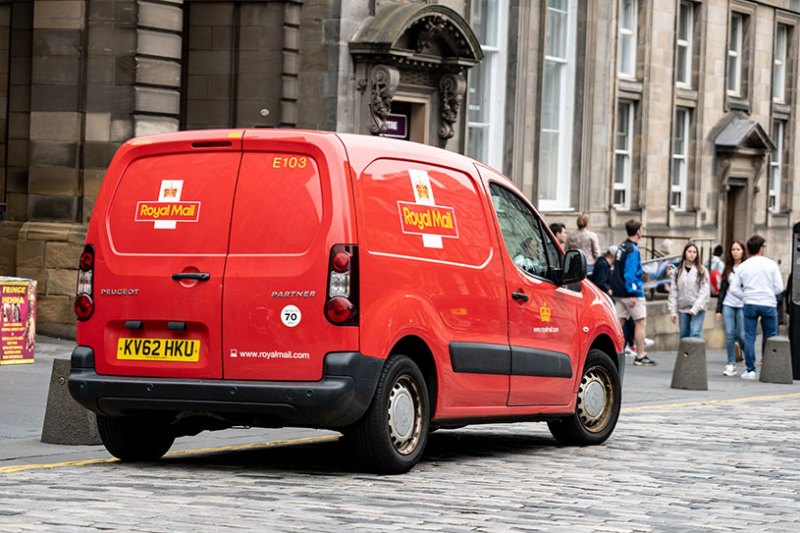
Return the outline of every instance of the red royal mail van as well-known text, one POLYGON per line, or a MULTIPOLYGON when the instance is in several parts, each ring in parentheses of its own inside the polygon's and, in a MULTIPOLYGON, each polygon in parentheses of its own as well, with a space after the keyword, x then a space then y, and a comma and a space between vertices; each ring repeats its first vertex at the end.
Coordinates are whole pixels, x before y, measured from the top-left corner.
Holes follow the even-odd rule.
POLYGON ((366 136, 291 130, 181 132, 131 140, 115 155, 97 199, 80 262, 75 309, 79 320, 69 385, 73 397, 97 414, 99 432, 109 452, 124 461, 155 460, 167 452, 176 437, 238 425, 266 427, 295 426, 339 429, 367 466, 379 472, 405 472, 418 462, 431 429, 490 422, 546 420, 558 441, 580 445, 604 443, 615 427, 621 403, 622 336, 610 299, 585 280, 586 260, 579 251, 562 252, 539 214, 503 175, 471 159, 426 145, 366 136))

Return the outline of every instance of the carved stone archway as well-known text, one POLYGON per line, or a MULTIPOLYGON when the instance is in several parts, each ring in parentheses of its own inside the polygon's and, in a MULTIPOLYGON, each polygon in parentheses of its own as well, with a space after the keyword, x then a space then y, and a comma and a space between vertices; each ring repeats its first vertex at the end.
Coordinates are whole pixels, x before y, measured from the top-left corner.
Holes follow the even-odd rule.
POLYGON ((465 72, 483 59, 483 53, 475 34, 460 15, 446 6, 414 4, 388 6, 366 21, 349 44, 350 52, 353 57, 358 90, 355 122, 357 129, 377 135, 386 131, 388 117, 394 101, 407 99, 423 101, 431 105, 431 123, 425 126, 436 132, 437 144, 443 146, 456 134, 459 111, 466 92, 465 72))

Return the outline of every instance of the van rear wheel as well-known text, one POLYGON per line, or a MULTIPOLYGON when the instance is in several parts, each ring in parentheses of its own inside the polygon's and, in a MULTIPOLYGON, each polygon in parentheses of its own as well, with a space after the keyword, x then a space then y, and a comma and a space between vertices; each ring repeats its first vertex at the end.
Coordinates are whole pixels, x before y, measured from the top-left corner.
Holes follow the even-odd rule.
POLYGON ((383 368, 373 400, 367 411, 359 421, 345 431, 346 440, 349 442, 358 458, 371 469, 379 473, 397 474, 407 472, 417 463, 424 450, 429 430, 430 409, 427 388, 424 378, 418 367, 409 357, 402 355, 395 355, 388 360, 383 368))
POLYGON ((553 436, 562 444, 583 446, 600 444, 607 440, 616 426, 621 404, 621 385, 617 368, 606 353, 596 349, 591 349, 587 356, 577 395, 575 412, 567 417, 549 421, 548 426, 553 436))
POLYGON ((98 432, 104 445, 110 454, 125 462, 152 461, 160 459, 170 448, 174 442, 175 438, 167 423, 159 419, 154 419, 135 417, 108 417, 101 415, 97 415, 98 432))

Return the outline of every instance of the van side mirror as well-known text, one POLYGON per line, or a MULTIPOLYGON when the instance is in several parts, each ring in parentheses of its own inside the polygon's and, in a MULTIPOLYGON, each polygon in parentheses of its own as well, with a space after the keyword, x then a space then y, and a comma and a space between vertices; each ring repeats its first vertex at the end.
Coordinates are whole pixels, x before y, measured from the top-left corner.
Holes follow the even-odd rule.
POLYGON ((561 283, 563 286, 583 280, 587 274, 587 262, 586 257, 583 251, 575 249, 566 252, 563 262, 563 273, 561 283))

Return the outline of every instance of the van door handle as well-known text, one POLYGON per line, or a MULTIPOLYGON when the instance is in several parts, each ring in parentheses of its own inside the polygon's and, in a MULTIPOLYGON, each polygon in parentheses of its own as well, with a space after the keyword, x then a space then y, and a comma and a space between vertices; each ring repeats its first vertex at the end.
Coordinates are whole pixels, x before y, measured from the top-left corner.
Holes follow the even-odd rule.
POLYGON ((530 299, 529 298, 524 292, 518 291, 514 291, 516 292, 512 292, 512 299, 516 300, 517 301, 526 302, 530 299))
POLYGON ((196 272, 186 272, 182 273, 172 273, 172 280, 178 281, 185 280, 208 281, 210 278, 210 273, 196 272))

